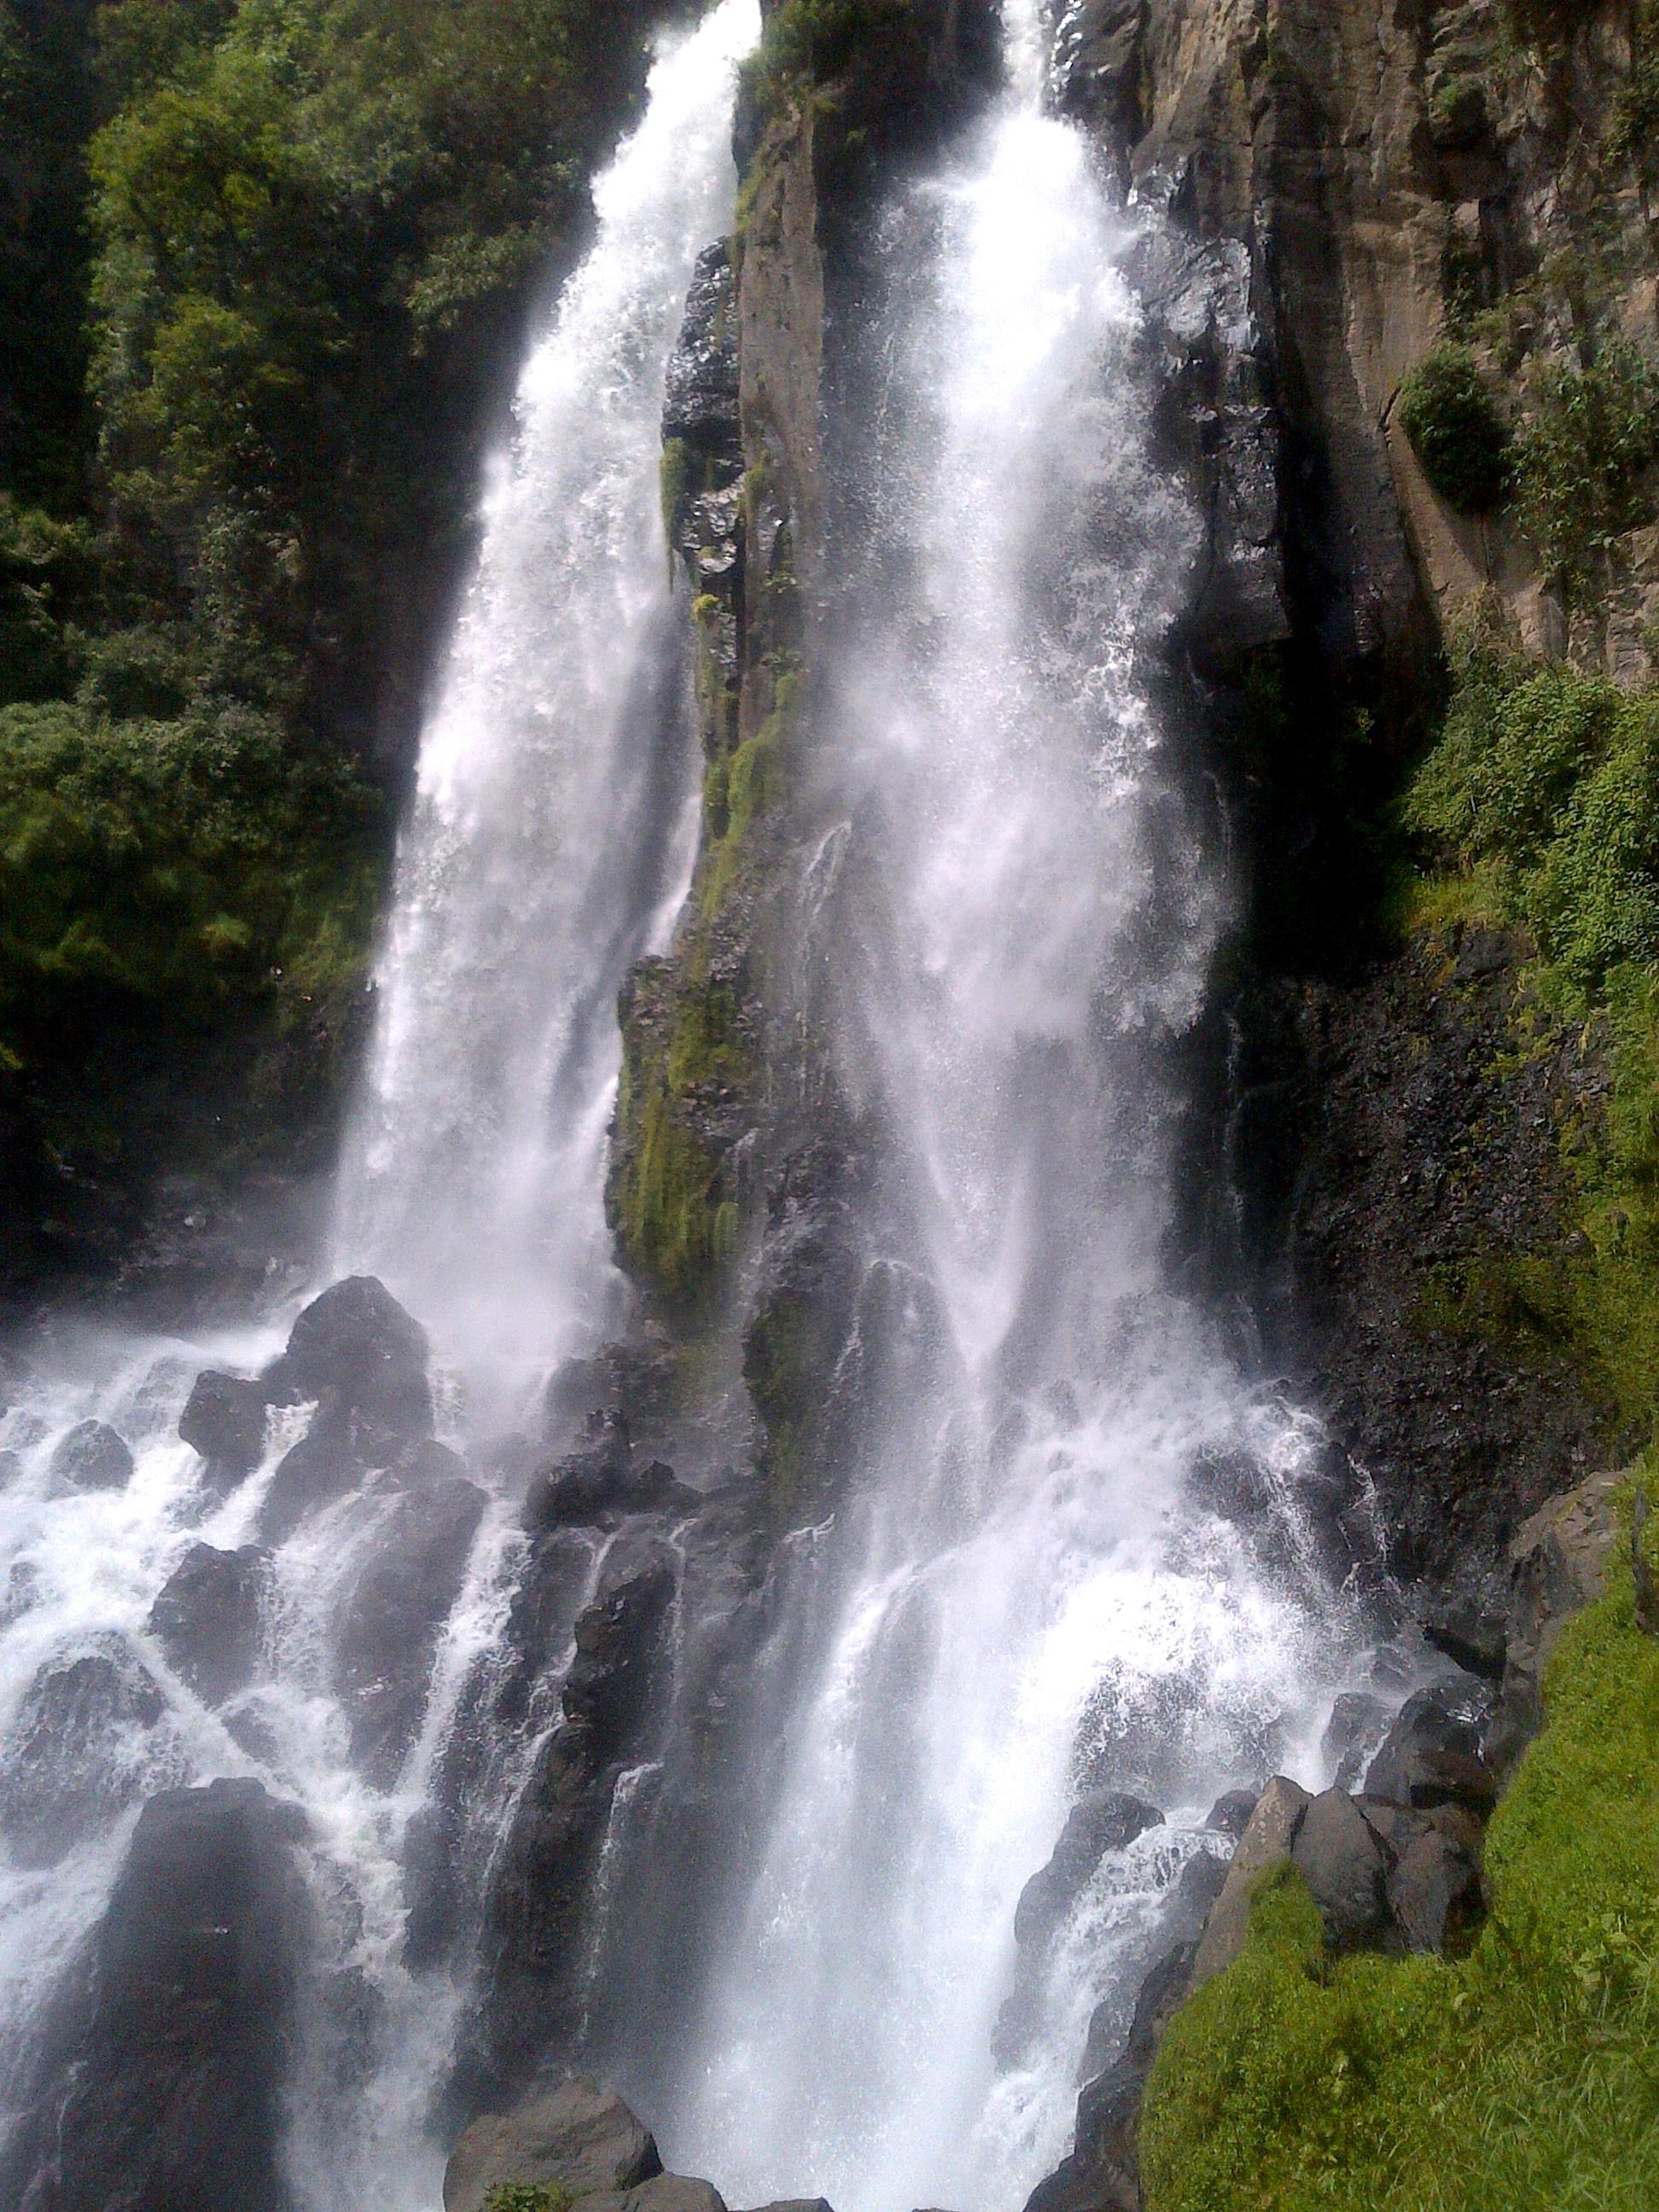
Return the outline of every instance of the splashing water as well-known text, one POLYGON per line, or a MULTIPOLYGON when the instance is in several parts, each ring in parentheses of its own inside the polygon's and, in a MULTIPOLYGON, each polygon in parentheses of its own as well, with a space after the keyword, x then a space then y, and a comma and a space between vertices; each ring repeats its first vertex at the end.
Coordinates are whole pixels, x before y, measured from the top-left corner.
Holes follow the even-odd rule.
POLYGON ((1011 2209, 1065 2151, 1091 2011, 1125 2006, 1212 1798, 1280 1765, 1311 1771, 1346 1628, 1305 1559, 1291 1489, 1316 1440, 1291 1413, 1251 1395, 1170 1274, 1177 1107, 1168 1048, 1199 1016, 1226 902, 1142 666, 1180 603, 1195 532, 1145 454, 1149 397, 1133 362, 1137 307, 1122 273, 1133 233, 1076 130, 1043 112, 1042 22, 1034 0, 1006 9, 1007 87, 993 112, 938 174, 895 191, 877 241, 890 302, 869 343, 879 399, 859 412, 879 442, 844 465, 871 492, 857 512, 860 575, 832 626, 832 697, 817 760, 843 894, 830 899, 843 1080, 886 1134, 886 1176, 867 1227, 875 1262, 909 1283, 921 1350, 830 1542, 831 1565, 796 1583, 794 1608, 825 1608, 818 1661, 795 1708, 770 1834, 661 2133, 674 2159, 743 2203, 822 2191, 843 2212, 933 2203, 1011 2209), (1153 1796, 1167 1821, 1102 1867, 1048 1959, 1016 1962, 1013 1908, 1085 1785, 1153 1796), (1270 1576, 1235 1528, 1194 1501, 1186 1477, 1221 1454, 1242 1455, 1279 1496, 1292 1572, 1270 1576))

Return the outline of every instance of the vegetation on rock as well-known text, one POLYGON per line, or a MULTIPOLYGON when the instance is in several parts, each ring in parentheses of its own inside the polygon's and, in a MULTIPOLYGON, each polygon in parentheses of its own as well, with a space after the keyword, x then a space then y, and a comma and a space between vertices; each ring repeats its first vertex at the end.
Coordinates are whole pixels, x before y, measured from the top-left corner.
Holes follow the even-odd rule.
POLYGON ((560 2183, 533 2184, 506 2183, 495 2185, 485 2197, 484 2212, 568 2212, 574 2201, 569 2190, 560 2183))
POLYGON ((1483 513, 1500 505, 1509 490, 1513 469, 1510 428, 1486 387, 1474 355, 1466 346, 1448 343, 1434 348, 1408 374, 1400 387, 1399 417, 1431 484, 1452 506, 1463 512, 1483 513))
POLYGON ((1141 2157, 1151 2212, 1223 2212, 1246 2203, 1280 2212, 1558 2212, 1567 2204, 1637 2209, 1659 2200, 1659 1644, 1637 1630, 1627 1573, 1616 1589, 1568 1626, 1547 1676, 1547 1728, 1522 1764, 1492 1824, 1486 1852, 1492 1915, 1466 1958, 1331 1958, 1306 1885, 1285 1865, 1262 1877, 1245 1955, 1176 2014, 1155 2066, 1141 2127, 1141 2157))

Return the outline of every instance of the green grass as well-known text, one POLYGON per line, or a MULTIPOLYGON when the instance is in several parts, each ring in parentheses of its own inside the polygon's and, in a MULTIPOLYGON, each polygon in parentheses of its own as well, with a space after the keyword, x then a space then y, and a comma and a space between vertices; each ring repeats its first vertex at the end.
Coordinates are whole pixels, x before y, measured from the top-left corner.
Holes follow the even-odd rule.
POLYGON ((1472 1952, 1462 1960, 1328 1957, 1312 1898, 1286 1865, 1262 1878, 1245 1954, 1177 2014, 1154 2069, 1141 2129, 1141 2156, 1150 2212, 1646 2212, 1659 2201, 1659 1644, 1636 1631, 1627 1569, 1611 1593, 1568 1626, 1548 1672, 1546 1731, 1527 1755, 1491 1826, 1486 1858, 1492 1912, 1472 1952))

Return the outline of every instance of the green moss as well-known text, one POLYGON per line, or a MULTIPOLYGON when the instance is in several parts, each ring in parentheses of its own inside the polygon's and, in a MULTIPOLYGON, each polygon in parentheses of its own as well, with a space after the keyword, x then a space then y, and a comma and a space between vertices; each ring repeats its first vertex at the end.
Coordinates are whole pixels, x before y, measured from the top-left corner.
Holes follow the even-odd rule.
POLYGON ((568 2212, 574 2201, 571 2191, 563 2185, 556 2183, 532 2184, 507 2183, 495 2185, 485 2197, 483 2212, 568 2212))
POLYGON ((659 494, 663 528, 671 558, 678 545, 692 486, 692 453, 685 440, 675 436, 664 441, 659 465, 659 494))
POLYGON ((1399 418, 1431 484, 1449 504, 1463 512, 1482 513, 1499 506, 1508 494, 1513 469, 1510 428, 1486 387, 1474 355, 1464 346, 1448 343, 1435 348, 1404 378, 1399 394, 1399 418))
POLYGON ((1492 1916, 1465 1960, 1327 1957, 1313 1901, 1287 1868, 1272 1871, 1258 1889, 1244 1955, 1177 2014, 1153 2069, 1139 2144, 1150 2212, 1235 2212, 1241 2204, 1291 2212, 1562 2212, 1567 2208, 1648 2208, 1659 2200, 1659 1646, 1636 1630, 1626 1576, 1617 1589, 1568 1626, 1548 1672, 1547 1729, 1523 1761, 1491 1826, 1486 1857, 1492 1916))

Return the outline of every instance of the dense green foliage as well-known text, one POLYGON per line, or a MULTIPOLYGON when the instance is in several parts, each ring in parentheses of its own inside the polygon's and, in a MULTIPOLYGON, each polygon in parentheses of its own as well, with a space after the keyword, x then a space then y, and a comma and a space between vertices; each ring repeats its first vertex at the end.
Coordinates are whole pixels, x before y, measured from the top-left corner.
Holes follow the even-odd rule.
POLYGON ((1489 628, 1474 628, 1454 646, 1454 693, 1443 737, 1419 771, 1406 799, 1407 823, 1462 868, 1485 867, 1507 912, 1534 930, 1543 952, 1584 990, 1598 992, 1618 967, 1659 957, 1659 692, 1628 697, 1605 678, 1527 662, 1489 628))
POLYGON ((480 453, 535 280, 586 219, 586 178, 643 76, 644 1, 600 18, 581 0, 0 0, 0 1070, 9 1142, 76 1152, 77 1112, 107 1130, 116 1120, 85 1071, 89 1037, 118 1066, 124 1024, 159 1066, 174 1036, 182 1085, 201 1080, 190 1039, 236 1033, 262 1051, 327 1000, 337 1014, 360 984, 431 626, 465 553, 480 453))
POLYGON ((1462 511, 1480 514, 1500 505, 1510 485, 1511 459, 1510 429, 1486 386, 1473 354, 1462 345, 1443 344, 1434 349, 1411 371, 1401 385, 1399 401, 1400 420, 1431 485, 1451 505, 1462 511))
POLYGON ((1245 1955, 1177 2014, 1157 2062, 1142 2121, 1141 2156, 1151 2212, 1568 2212, 1568 2208, 1646 2208, 1659 2201, 1659 1644, 1636 1630, 1627 1578, 1569 1626, 1548 1671, 1547 1729, 1525 1759, 1490 1828, 1486 1855, 1492 1916, 1466 1959, 1329 1958, 1312 1898, 1286 1865, 1262 1878, 1245 1955))
POLYGON ((1528 418, 1516 444, 1516 470, 1521 520, 1553 576, 1569 588, 1582 581, 1589 562, 1646 511, 1641 479, 1659 453, 1659 372, 1631 342, 1615 335, 1603 337, 1587 363, 1547 362, 1537 370, 1528 418))

